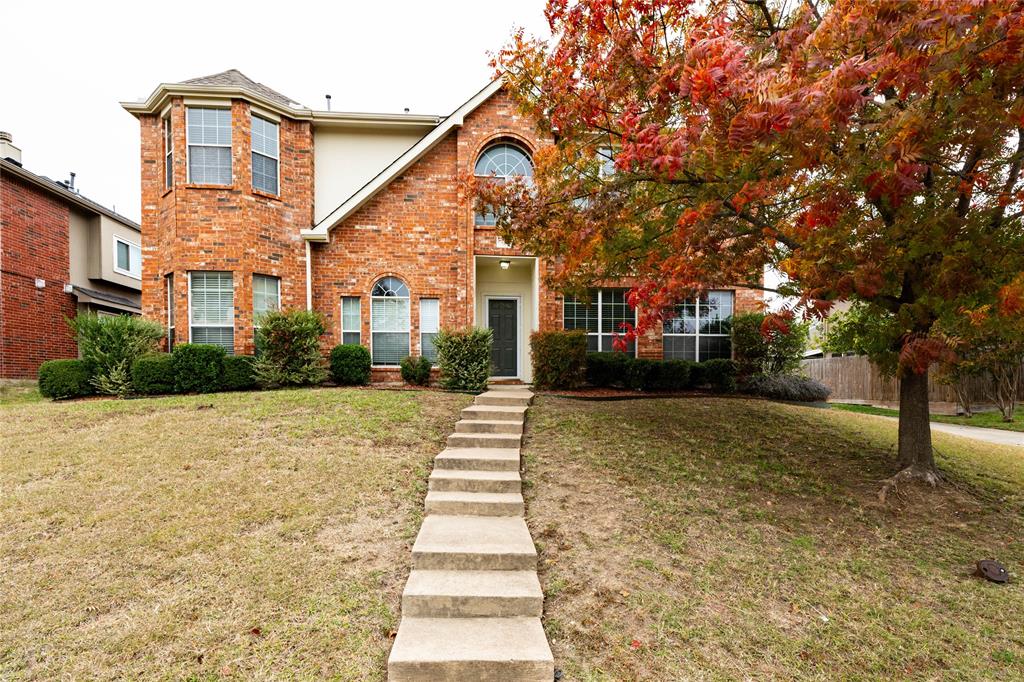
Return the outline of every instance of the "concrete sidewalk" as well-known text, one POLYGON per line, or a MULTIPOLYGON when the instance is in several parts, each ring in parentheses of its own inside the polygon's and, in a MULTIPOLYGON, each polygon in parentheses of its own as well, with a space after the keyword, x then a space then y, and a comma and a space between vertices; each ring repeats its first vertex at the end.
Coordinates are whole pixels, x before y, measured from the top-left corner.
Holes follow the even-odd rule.
MULTIPOLYGON (((1002 445, 1024 447, 1024 432, 1013 431, 936 422, 932 421, 931 428, 933 432, 940 432, 971 439, 1002 445)), ((897 422, 899 418, 882 415, 869 415, 897 422)))

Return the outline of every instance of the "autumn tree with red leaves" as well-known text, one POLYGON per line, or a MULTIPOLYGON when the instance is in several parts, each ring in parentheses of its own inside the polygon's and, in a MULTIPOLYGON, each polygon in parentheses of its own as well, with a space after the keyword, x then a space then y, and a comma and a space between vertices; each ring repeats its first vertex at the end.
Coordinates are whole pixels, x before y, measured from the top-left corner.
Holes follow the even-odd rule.
POLYGON ((789 277, 781 292, 799 301, 767 323, 784 327, 794 315, 823 316, 835 301, 855 300, 897 320, 900 377, 899 474, 894 479, 938 480, 929 435, 927 369, 948 350, 932 329, 941 316, 991 308, 1019 316, 1024 308, 1024 237, 1022 231, 1024 134, 1024 2, 1017 0, 825 0, 549 0, 546 11, 553 38, 546 42, 517 33, 494 60, 526 112, 536 117, 555 143, 537 152, 532 184, 479 184, 479 201, 501 208, 498 228, 512 241, 558 263, 554 282, 566 289, 624 275, 637 278, 630 300, 638 306, 638 333, 659 322, 663 308, 714 286, 761 286, 763 267, 772 265, 789 277))

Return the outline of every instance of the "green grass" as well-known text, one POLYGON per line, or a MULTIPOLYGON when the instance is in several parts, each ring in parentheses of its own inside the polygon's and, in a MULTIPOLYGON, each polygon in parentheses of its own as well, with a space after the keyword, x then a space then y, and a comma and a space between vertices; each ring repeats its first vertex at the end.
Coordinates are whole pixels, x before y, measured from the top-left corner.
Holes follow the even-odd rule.
POLYGON ((0 549, 0 680, 97 679, 384 679, 391 632, 397 627, 400 592, 411 562, 408 549, 422 505, 422 478, 469 397, 435 392, 323 389, 53 403, 4 398, 0 406, 0 549))
MULTIPOLYGON (((978 412, 971 417, 944 415, 931 415, 931 421, 952 424, 1024 432, 1024 419, 1018 418, 1011 422, 1004 422, 1000 412, 978 412)), ((898 417, 898 410, 871 406, 839 403, 832 403, 832 408, 852 412, 883 416, 898 417)))
POLYGON ((902 489, 883 506, 877 499, 881 481, 893 473, 896 424, 862 415, 740 399, 706 398, 589 402, 544 397, 531 411, 527 433, 528 519, 540 549, 541 580, 546 592, 544 620, 558 666, 573 680, 757 679, 1021 679, 1024 671, 1024 451, 936 433, 934 439, 939 462, 950 482, 939 490, 902 489), (990 556, 1005 563, 1016 581, 1002 587, 971 577, 974 561, 990 556))

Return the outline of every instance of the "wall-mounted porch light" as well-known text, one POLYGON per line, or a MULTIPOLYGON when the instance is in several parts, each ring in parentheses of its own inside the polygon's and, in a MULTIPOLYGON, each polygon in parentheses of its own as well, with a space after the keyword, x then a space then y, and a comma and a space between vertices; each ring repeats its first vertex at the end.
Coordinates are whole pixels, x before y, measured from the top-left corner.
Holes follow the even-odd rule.
POLYGON ((499 260, 499 265, 502 270, 508 270, 511 264, 509 260, 501 260, 500 262, 499 260))

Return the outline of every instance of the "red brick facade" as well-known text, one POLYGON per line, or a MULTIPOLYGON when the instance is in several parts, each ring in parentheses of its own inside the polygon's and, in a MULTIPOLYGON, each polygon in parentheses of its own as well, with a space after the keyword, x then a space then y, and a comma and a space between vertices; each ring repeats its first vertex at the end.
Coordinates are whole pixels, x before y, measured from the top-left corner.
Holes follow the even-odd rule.
POLYGON ((5 173, 0 177, 0 379, 35 379, 41 362, 53 359, 77 357, 77 347, 64 318, 75 317, 77 302, 73 294, 63 292, 63 285, 70 281, 69 241, 70 217, 68 205, 50 194, 19 178, 5 173), (42 288, 36 287, 36 278, 46 283, 42 288))
MULTIPOLYGON (((235 353, 253 353, 252 274, 280 276, 283 308, 305 307, 306 251, 300 232, 313 223, 313 131, 310 122, 281 119, 281 197, 273 198, 254 192, 251 186, 250 140, 250 106, 245 100, 232 100, 233 185, 229 187, 196 187, 187 184, 184 101, 179 97, 171 99, 175 188, 164 188, 162 119, 155 115, 139 115, 142 132, 143 246, 143 313, 163 322, 167 321, 165 275, 174 272, 176 341, 188 341, 188 271, 232 271, 234 286, 235 353)), ((378 279, 389 274, 404 280, 410 291, 411 354, 419 354, 419 299, 439 298, 442 327, 475 324, 475 256, 524 256, 515 249, 498 247, 494 228, 475 227, 473 205, 461 180, 471 173, 480 153, 493 141, 513 141, 532 152, 546 141, 538 137, 533 122, 522 117, 507 94, 498 92, 471 113, 418 161, 332 230, 329 242, 310 242, 312 306, 327 319, 324 351, 341 341, 341 300, 348 295, 361 298, 361 343, 370 344, 370 290, 378 279)), ((562 298, 544 285, 545 263, 539 264, 539 328, 562 327, 562 298)), ((640 341, 639 354, 648 357, 661 357, 660 331, 640 341)), ((748 310, 759 305, 759 295, 743 290, 736 297, 736 310, 748 310)), ((392 376, 398 369, 375 369, 376 379, 392 376)))

